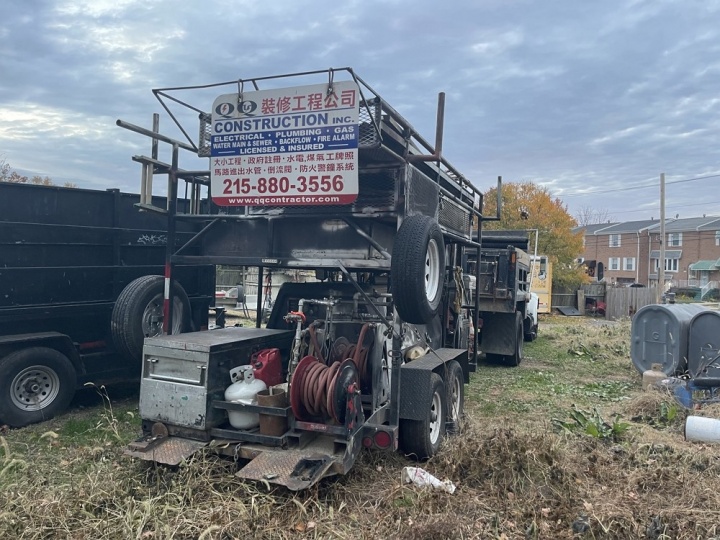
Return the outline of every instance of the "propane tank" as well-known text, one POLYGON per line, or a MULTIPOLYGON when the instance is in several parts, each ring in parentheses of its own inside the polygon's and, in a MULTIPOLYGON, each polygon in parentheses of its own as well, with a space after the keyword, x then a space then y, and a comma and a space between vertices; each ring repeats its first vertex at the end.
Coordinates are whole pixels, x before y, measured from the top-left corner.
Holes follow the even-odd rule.
MULTIPOLYGON (((225 390, 225 400, 231 402, 237 402, 245 404, 256 404, 256 396, 258 392, 267 388, 267 385, 261 380, 255 378, 252 365, 245 365, 230 370, 230 376, 233 383, 225 390)), ((228 411, 229 421, 232 426, 237 429, 251 429, 259 426, 259 414, 257 413, 238 411, 228 411)))

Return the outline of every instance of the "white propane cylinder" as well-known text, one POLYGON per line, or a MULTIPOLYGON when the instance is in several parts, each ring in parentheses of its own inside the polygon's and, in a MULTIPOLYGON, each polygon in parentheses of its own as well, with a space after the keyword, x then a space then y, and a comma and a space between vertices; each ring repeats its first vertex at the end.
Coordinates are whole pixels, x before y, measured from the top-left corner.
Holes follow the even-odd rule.
MULTIPOLYGON (((245 404, 256 404, 256 397, 258 392, 266 389, 267 385, 262 381, 254 377, 253 367, 249 365, 245 365, 230 370, 230 376, 233 383, 225 390, 225 400, 231 402, 237 402, 245 404)), ((259 414, 257 413, 238 411, 228 411, 229 421, 232 426, 237 429, 251 429, 259 426, 259 414)))

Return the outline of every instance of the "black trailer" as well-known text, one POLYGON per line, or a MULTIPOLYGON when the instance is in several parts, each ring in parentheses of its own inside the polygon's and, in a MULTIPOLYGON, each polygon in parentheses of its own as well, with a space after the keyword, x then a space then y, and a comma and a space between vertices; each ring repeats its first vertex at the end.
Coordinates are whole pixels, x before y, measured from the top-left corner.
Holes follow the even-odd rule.
POLYGON ((168 213, 170 234, 181 223, 202 223, 202 231, 178 250, 169 242, 172 279, 176 265, 206 263, 258 267, 257 314, 261 314, 263 275, 284 268, 313 271, 317 282, 285 284, 280 291, 266 328, 242 328, 146 339, 140 405, 144 436, 129 447, 129 455, 173 465, 206 445, 235 458, 252 460, 237 475, 301 490, 327 475, 347 473, 361 448, 398 449, 423 460, 436 452, 446 432, 456 430, 463 413, 464 387, 475 367, 475 357, 468 354, 471 338, 469 312, 479 315, 478 295, 471 296, 462 274, 467 251, 479 252, 480 245, 472 233, 482 225, 482 193, 441 155, 444 94, 439 97, 436 145, 427 143, 411 125, 349 68, 333 70, 234 81, 214 85, 153 90, 188 141, 179 141, 118 120, 118 125, 173 146, 170 164, 145 156, 132 157, 143 166, 142 193, 149 192, 148 171, 167 173, 172 201, 181 182, 194 194, 208 187, 213 200, 224 206, 212 212, 168 213), (290 401, 270 406, 225 397, 231 371, 250 363, 254 353, 264 352, 270 339, 283 359, 276 375, 286 382, 272 387, 290 401), (232 414, 279 418, 284 428, 278 433, 233 425, 232 414), (180 149, 211 158, 209 171, 184 170, 178 166, 180 149), (183 105, 201 119, 199 130, 176 120, 183 114, 170 108, 183 105), (185 98, 208 89, 216 94, 224 87, 231 93, 191 104, 185 98), (311 79, 314 85, 291 86, 311 79), (186 134, 200 132, 197 142, 186 134), (286 111, 303 110, 292 117, 286 111), (199 247, 199 256, 188 250, 199 247), (178 398, 188 406, 177 407, 178 398))
MULTIPOLYGON (((167 221, 161 215, 138 211, 139 196, 112 190, 103 191, 0 182, 0 423, 18 427, 50 418, 65 410, 76 390, 87 383, 104 384, 118 381, 139 380, 142 343, 146 336, 159 334, 163 323, 164 267, 167 237, 167 221)), ((214 301, 214 266, 178 266, 174 288, 175 332, 198 330, 207 327, 209 305, 214 301)), ((193 225, 181 224, 176 232, 178 243, 194 234, 193 225)), ((157 197, 154 203, 166 208, 167 200, 157 197)))

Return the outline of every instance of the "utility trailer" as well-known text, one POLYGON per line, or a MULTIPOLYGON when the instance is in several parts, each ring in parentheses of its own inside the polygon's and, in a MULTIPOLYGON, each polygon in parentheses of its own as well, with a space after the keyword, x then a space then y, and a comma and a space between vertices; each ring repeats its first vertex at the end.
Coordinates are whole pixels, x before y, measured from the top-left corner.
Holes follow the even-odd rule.
POLYGON ((470 267, 480 275, 477 285, 479 295, 480 323, 478 329, 480 350, 484 352, 488 360, 504 363, 511 366, 519 366, 523 357, 523 341, 532 341, 536 338, 538 329, 538 296, 530 291, 532 271, 532 256, 528 254, 529 238, 526 230, 485 230, 482 235, 480 264, 475 268, 476 262, 471 259, 470 267))
MULTIPOLYGON (((18 427, 48 419, 63 411, 71 401, 76 389, 91 381, 97 385, 138 379, 144 337, 160 334, 163 317, 163 280, 167 221, 155 214, 140 213, 133 207, 139 196, 112 190, 104 191, 0 182, 0 423, 18 427)), ((183 265, 177 268, 174 290, 175 333, 207 327, 208 309, 214 297, 214 266, 183 265)), ((176 241, 192 238, 194 224, 182 224, 175 233, 176 241)), ((166 205, 165 199, 154 198, 156 206, 166 205)))
POLYGON ((476 360, 469 355, 472 313, 479 315, 479 295, 471 297, 461 271, 468 252, 479 253, 480 245, 472 232, 483 223, 482 194, 441 155, 444 94, 439 96, 437 137, 434 147, 349 68, 239 80, 207 86, 158 89, 153 92, 187 139, 182 142, 159 133, 157 120, 152 131, 118 120, 118 125, 172 146, 172 159, 167 163, 145 156, 132 157, 142 166, 142 193, 151 193, 154 174, 167 173, 171 201, 181 180, 198 197, 206 186, 219 211, 209 214, 159 211, 168 217, 170 281, 178 264, 218 264, 259 268, 256 328, 230 328, 146 339, 140 400, 143 435, 126 449, 129 456, 174 465, 201 448, 209 448, 244 462, 239 477, 283 485, 295 491, 312 485, 325 476, 347 473, 362 448, 398 450, 422 460, 435 454, 446 433, 455 431, 463 413, 464 389, 476 360), (282 358, 271 378, 283 381, 245 401, 226 398, 232 372, 249 365, 274 350, 282 358), (280 290, 265 328, 260 328, 263 274, 283 268, 315 271, 316 283, 286 283, 280 290), (202 231, 177 250, 172 236, 178 222, 202 223, 202 231), (210 158, 209 171, 179 169, 180 149, 210 158), (258 414, 259 427, 237 428, 232 416, 258 414), (184 109, 199 117, 199 140, 187 135, 198 128, 179 121, 184 109), (209 89, 216 95, 193 105, 186 97, 209 89), (266 428, 274 420, 277 430, 266 428))

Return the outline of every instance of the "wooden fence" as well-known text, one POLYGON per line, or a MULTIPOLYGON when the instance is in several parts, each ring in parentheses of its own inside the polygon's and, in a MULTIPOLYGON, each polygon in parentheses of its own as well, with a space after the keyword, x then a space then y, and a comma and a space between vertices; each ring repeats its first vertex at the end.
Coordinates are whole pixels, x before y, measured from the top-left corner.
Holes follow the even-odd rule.
POLYGON ((644 306, 656 303, 657 299, 657 291, 655 287, 645 288, 638 288, 628 287, 616 288, 608 287, 606 290, 606 319, 617 319, 631 316, 644 306))

